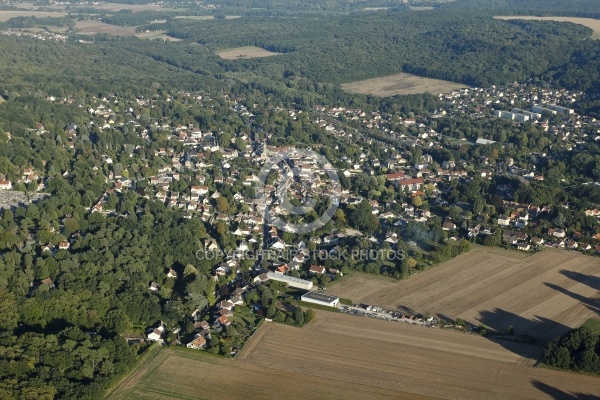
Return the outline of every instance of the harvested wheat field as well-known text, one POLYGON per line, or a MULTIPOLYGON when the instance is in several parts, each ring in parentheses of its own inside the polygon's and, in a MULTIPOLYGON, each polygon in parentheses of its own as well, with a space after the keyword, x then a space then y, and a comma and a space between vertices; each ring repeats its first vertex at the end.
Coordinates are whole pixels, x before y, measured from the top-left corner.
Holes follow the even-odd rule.
POLYGON ((548 249, 524 259, 513 258, 509 252, 505 255, 489 253, 482 248, 478 248, 424 272, 415 275, 404 281, 381 281, 380 277, 372 278, 364 274, 346 280, 332 286, 327 293, 351 299, 356 303, 365 303, 395 310, 403 308, 418 313, 428 312, 453 319, 460 318, 476 325, 483 324, 503 333, 511 324, 516 334, 532 336, 540 341, 540 345, 572 328, 578 327, 589 318, 600 314, 600 259, 567 251, 548 249))
POLYGON ((593 33, 592 38, 595 39, 600 39, 600 20, 591 18, 567 17, 548 17, 526 16, 495 16, 494 18, 506 20, 516 19, 527 20, 551 21, 562 22, 569 22, 577 24, 583 25, 592 29, 593 33))
POLYGON ((366 398, 412 399, 419 400, 428 397, 405 395, 392 390, 343 381, 333 381, 317 375, 298 375, 291 372, 210 355, 200 351, 192 351, 185 349, 160 349, 157 355, 128 377, 111 395, 107 396, 107 400, 128 399, 126 400, 149 399, 277 399, 281 398, 296 399, 354 399, 358 400, 366 398))
POLYGON ((242 47, 234 48, 218 51, 217 55, 224 59, 228 60, 243 59, 265 57, 273 56, 283 54, 266 50, 259 47, 251 46, 242 47))
POLYGON ((100 21, 92 20, 86 20, 82 21, 77 21, 75 28, 75 31, 80 34, 89 35, 102 34, 102 33, 110 35, 125 35, 129 36, 135 34, 135 28, 131 27, 118 26, 104 23, 100 21))
POLYGON ((405 73, 400 73, 392 75, 343 84, 342 88, 347 91, 354 93, 372 95, 382 97, 386 97, 398 95, 404 95, 426 93, 439 94, 470 87, 468 85, 436 79, 420 77, 405 73))
MULTIPOLYGON (((303 329, 275 324, 265 324, 239 354, 235 365, 270 368, 296 375, 296 381, 308 381, 316 376, 326 379, 329 384, 350 388, 357 384, 361 388, 378 388, 394 391, 396 398, 417 398, 421 396, 449 399, 508 399, 588 398, 584 395, 600 395, 600 378, 532 367, 523 362, 517 351, 509 351, 501 345, 479 336, 433 328, 419 327, 401 323, 328 312, 317 312, 317 319, 303 329)), ((356 398, 381 398, 380 393, 356 392, 356 398)), ((285 392, 279 397, 302 397, 301 393, 285 392)), ((339 393, 337 398, 345 398, 345 394, 339 393)))

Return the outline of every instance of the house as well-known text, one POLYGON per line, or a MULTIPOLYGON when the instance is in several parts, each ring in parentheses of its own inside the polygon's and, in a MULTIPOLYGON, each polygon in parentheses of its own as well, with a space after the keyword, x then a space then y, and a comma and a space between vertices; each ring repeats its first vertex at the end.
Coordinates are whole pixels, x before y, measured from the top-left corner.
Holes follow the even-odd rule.
POLYGON ((234 306, 234 304, 232 302, 225 300, 222 301, 218 303, 218 305, 219 308, 229 310, 230 312, 234 306))
POLYGON ((195 339, 187 344, 186 346, 187 348, 199 350, 205 347, 206 343, 206 339, 200 335, 197 335, 195 339))
POLYGON ((445 231, 452 231, 456 230, 457 227, 456 226, 453 222, 449 221, 447 221, 442 225, 442 229, 445 231))
POLYGON ((195 331, 199 331, 197 332, 204 331, 210 331, 210 326, 207 321, 196 321, 194 324, 195 331))
POLYGON ((565 230, 560 228, 550 229, 549 233, 558 238, 564 238, 566 234, 565 230))
POLYGON ((162 336, 165 330, 164 326, 161 324, 160 326, 152 330, 152 332, 148 334, 148 340, 154 341, 158 341, 162 340, 162 336))
POLYGON ((70 243, 66 241, 61 241, 59 244, 59 250, 65 250, 69 249, 70 245, 70 243))
POLYGON ((12 189, 12 183, 8 180, 0 180, 0 190, 8 190, 12 189))
POLYGON ((498 225, 503 226, 509 226, 511 222, 511 219, 505 215, 500 215, 498 218, 498 225))
POLYGON ((152 282, 149 288, 149 290, 155 293, 157 293, 158 292, 160 288, 158 284, 156 282, 152 282))
POLYGON ((218 322, 222 325, 226 327, 228 327, 231 323, 226 316, 222 316, 218 318, 217 321, 218 322))
POLYGON ((177 278, 177 272, 175 270, 171 269, 170 268, 168 274, 167 272, 167 277, 175 279, 177 278))
POLYGON ((528 251, 532 248, 531 247, 529 243, 520 243, 517 245, 517 249, 523 251, 528 251))
POLYGON ((323 274, 325 271, 325 266, 311 265, 309 269, 309 272, 312 274, 323 274))

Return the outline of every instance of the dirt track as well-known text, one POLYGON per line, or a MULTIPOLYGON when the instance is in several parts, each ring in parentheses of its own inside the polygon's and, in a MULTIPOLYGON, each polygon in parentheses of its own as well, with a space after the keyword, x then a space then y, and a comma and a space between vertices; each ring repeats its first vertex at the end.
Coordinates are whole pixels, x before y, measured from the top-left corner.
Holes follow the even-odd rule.
POLYGON ((461 318, 475 325, 483 324, 503 333, 510 324, 517 334, 527 334, 544 342, 582 324, 590 317, 600 315, 600 259, 566 251, 547 249, 540 253, 521 260, 497 254, 490 254, 481 250, 475 250, 403 281, 397 282, 361 275, 332 286, 327 293, 351 299, 356 303, 365 303, 395 310, 401 308, 418 313, 428 313, 453 319, 461 318))
MULTIPOLYGON (((396 391, 397 395, 412 398, 419 396, 452 399, 500 399, 589 398, 568 396, 600 395, 600 378, 531 367, 524 363, 517 347, 510 351, 502 345, 478 336, 431 328, 414 327, 403 324, 326 312, 317 312, 317 320, 302 329, 275 324, 262 325, 259 339, 248 344, 238 356, 238 362, 300 374, 299 379, 309 376, 319 376, 336 383, 341 381, 350 384, 396 391)), ((377 398, 364 392, 362 398, 377 398)))

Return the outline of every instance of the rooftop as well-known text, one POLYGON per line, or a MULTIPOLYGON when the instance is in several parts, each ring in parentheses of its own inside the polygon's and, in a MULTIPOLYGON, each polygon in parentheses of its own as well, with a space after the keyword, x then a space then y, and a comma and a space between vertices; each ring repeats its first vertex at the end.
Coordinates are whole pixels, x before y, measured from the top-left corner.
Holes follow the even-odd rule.
POLYGON ((339 298, 335 296, 331 296, 320 293, 314 292, 307 292, 306 294, 302 295, 302 298, 309 298, 311 299, 329 303, 340 300, 339 299, 339 298))

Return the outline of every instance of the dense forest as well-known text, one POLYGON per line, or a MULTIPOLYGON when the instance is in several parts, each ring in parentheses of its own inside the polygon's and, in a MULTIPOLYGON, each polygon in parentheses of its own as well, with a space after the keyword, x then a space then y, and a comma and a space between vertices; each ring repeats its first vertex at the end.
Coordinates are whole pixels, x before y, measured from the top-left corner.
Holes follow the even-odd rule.
MULTIPOLYGON (((164 24, 147 25, 146 29, 166 29, 169 35, 183 39, 195 41, 213 49, 252 45, 284 54, 274 58, 230 61, 221 65, 231 74, 240 74, 249 70, 261 75, 280 79, 298 74, 315 81, 339 83, 389 74, 401 71, 480 86, 485 86, 545 76, 551 80, 555 71, 574 59, 589 74, 588 78, 577 83, 578 89, 589 90, 597 80, 597 72, 586 63, 597 58, 598 46, 583 39, 591 35, 591 29, 574 24, 531 21, 498 21, 489 16, 447 12, 429 12, 425 13, 395 13, 293 18, 248 18, 223 21, 205 21, 201 24, 171 20, 164 24)), ((567 84, 575 85, 571 76, 579 75, 584 71, 566 70, 557 75, 567 84)))

